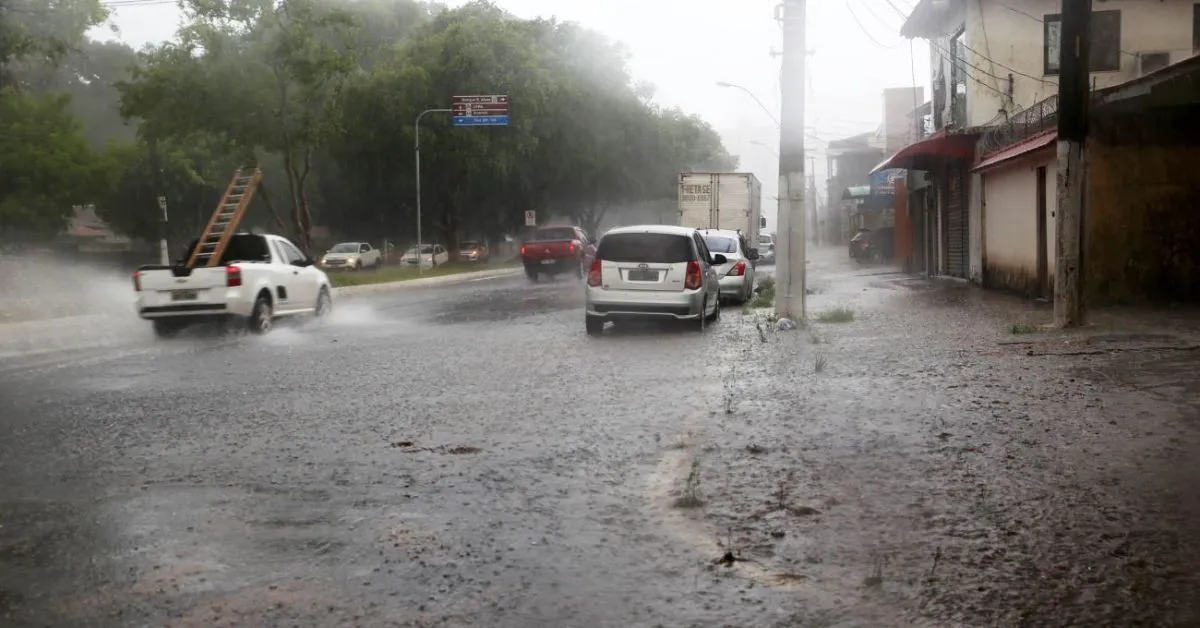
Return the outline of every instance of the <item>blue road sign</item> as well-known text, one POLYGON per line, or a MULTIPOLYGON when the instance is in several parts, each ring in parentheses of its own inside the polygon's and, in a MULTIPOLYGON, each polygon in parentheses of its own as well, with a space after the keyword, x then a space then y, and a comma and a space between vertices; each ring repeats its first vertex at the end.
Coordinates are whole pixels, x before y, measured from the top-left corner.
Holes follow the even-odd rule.
POLYGON ((509 115, 485 115, 483 116, 453 116, 452 120, 453 126, 506 126, 509 122, 509 115))

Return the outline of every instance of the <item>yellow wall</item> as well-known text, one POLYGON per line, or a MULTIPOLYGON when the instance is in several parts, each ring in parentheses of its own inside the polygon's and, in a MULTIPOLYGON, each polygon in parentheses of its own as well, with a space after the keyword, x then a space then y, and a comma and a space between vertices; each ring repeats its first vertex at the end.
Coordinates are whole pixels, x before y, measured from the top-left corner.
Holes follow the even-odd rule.
POLYGON ((1150 143, 1117 146, 1105 145, 1093 137, 1089 142, 1089 187, 1086 202, 1084 254, 1085 286, 1089 304, 1136 303, 1148 301, 1200 301, 1200 146, 1155 146, 1150 143))

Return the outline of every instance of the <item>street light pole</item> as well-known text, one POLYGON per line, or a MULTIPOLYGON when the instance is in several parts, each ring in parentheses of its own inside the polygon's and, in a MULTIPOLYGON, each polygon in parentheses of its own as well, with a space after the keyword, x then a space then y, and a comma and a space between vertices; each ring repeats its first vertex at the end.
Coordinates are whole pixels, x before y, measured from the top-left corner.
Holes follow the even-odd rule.
POLYGON ((784 233, 778 244, 778 251, 785 263, 777 269, 778 287, 775 309, 777 316, 803 320, 806 316, 805 186, 805 121, 806 59, 806 0, 785 0, 777 9, 783 12, 776 16, 782 21, 783 33, 780 145, 779 190, 786 198, 786 210, 779 215, 779 230, 784 233))
MULTIPOLYGON (((414 124, 415 181, 417 224, 417 243, 416 252, 418 273, 423 274, 422 263, 422 223, 421 190, 420 143, 419 131, 421 119, 428 113, 450 113, 452 109, 439 108, 423 110, 416 118, 414 124)), ((436 267, 436 257, 431 253, 431 265, 436 267)))
POLYGON ((750 96, 775 124, 778 128, 781 124, 779 119, 772 113, 770 109, 766 107, 756 95, 748 89, 740 85, 734 84, 724 81, 717 81, 717 86, 721 87, 737 89, 745 93, 750 96))

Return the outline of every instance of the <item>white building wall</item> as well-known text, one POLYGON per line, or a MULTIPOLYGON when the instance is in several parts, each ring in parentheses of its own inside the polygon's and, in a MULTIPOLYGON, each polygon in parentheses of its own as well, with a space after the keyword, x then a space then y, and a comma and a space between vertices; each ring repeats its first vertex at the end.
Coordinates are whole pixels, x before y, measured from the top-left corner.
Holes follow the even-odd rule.
POLYGON ((1053 157, 1046 157, 1036 161, 1023 160, 1010 166, 988 171, 982 175, 982 189, 985 225, 983 237, 989 283, 1021 288, 1021 282, 1035 282, 1037 273, 1037 168, 1046 166, 1046 220, 1048 273, 1053 277, 1054 261, 1054 216, 1056 208, 1056 164, 1053 157))
MULTIPOLYGON (((1019 1, 970 0, 966 8, 966 70, 973 78, 968 79, 967 117, 970 125, 982 125, 995 118, 1000 109, 1012 114, 1057 93, 1057 75, 1044 76, 1044 15, 1060 13, 1061 0, 1023 0, 1019 1), (1005 95, 1010 93, 1009 74, 1013 76, 1010 101, 1005 95)), ((1138 52, 1169 52, 1171 64, 1193 55, 1192 38, 1194 0, 1105 0, 1093 2, 1093 11, 1121 10, 1121 67, 1119 71, 1093 73, 1095 88, 1102 89, 1127 81, 1137 76, 1138 52)), ((938 57, 937 46, 947 50, 948 43, 942 41, 930 47, 936 64, 938 57)))

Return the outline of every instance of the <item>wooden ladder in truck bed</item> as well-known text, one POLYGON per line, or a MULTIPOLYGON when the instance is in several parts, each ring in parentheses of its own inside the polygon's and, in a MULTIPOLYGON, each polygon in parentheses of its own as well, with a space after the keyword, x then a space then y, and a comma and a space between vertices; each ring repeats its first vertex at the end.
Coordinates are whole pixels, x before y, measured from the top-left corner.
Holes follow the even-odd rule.
POLYGON ((186 264, 188 268, 217 266, 233 235, 249 206, 255 191, 262 177, 262 172, 258 167, 249 175, 243 174, 243 170, 239 168, 235 173, 231 182, 218 204, 196 246, 192 251, 186 264))

